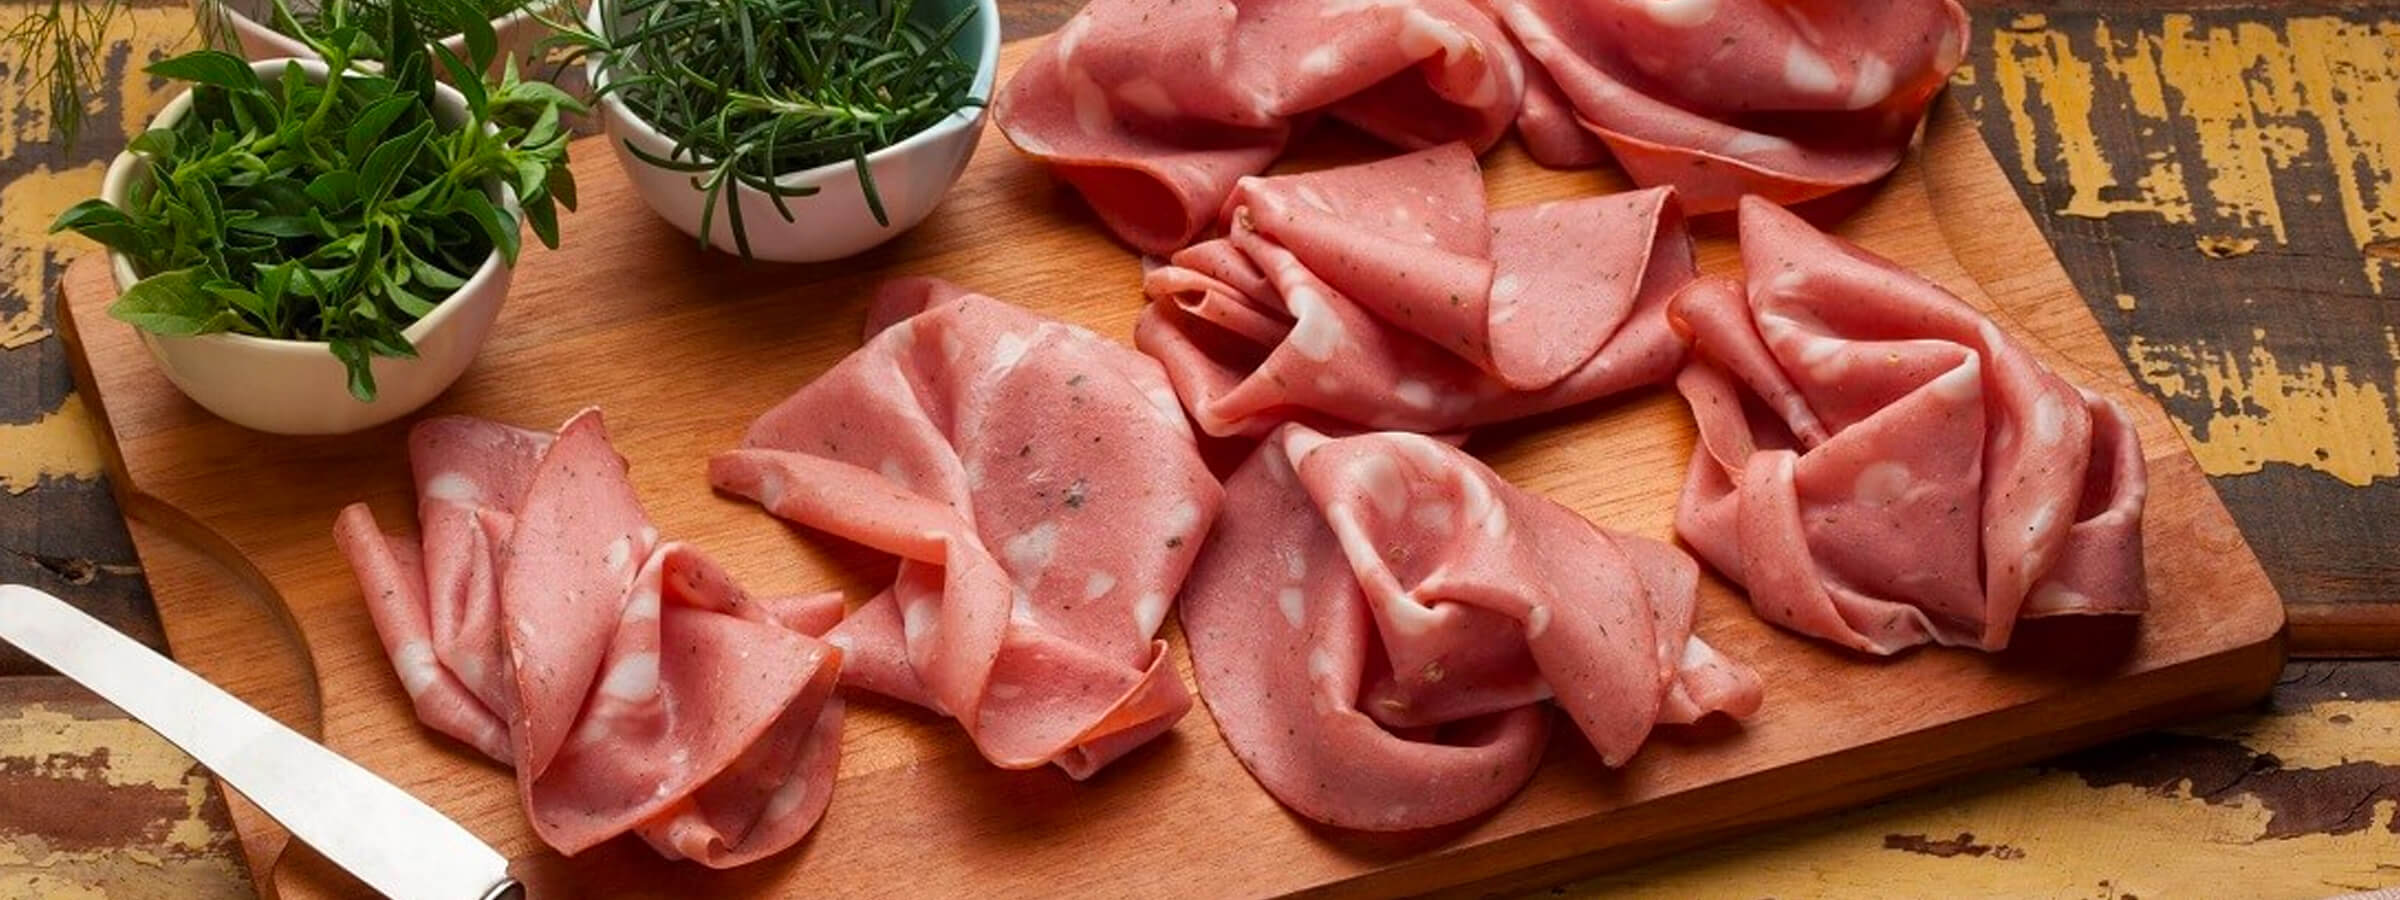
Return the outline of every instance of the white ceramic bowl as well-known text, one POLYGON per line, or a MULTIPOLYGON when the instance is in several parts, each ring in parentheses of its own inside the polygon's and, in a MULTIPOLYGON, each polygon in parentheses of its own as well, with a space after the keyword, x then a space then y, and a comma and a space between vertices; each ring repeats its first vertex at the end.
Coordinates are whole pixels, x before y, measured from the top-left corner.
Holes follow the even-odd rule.
MULTIPOLYGON (((246 58, 256 61, 287 58, 316 59, 318 55, 305 44, 265 24, 271 20, 274 0, 202 0, 192 5, 205 34, 210 33, 207 19, 212 5, 216 8, 218 34, 231 34, 246 58)), ((541 55, 540 43, 553 32, 549 27, 523 10, 491 19, 498 46, 492 69, 496 73, 505 60, 516 58, 522 71, 534 71, 527 66, 541 55)), ((463 60, 467 58, 463 35, 452 35, 440 42, 463 60)), ((316 9, 317 0, 286 0, 295 12, 316 9)), ((433 69, 437 77, 448 81, 448 72, 437 63, 433 69)))
MULTIPOLYGON (((840 162, 779 176, 778 183, 788 187, 815 186, 817 194, 785 199, 795 218, 787 221, 767 194, 744 185, 731 185, 721 197, 708 233, 711 245, 730 254, 738 251, 725 201, 739 202, 752 256, 779 262, 814 262, 848 257, 880 245, 922 222, 938 205, 968 164, 987 116, 983 104, 963 108, 922 131, 866 157, 890 225, 879 224, 872 213, 852 162, 840 162)), ((597 104, 610 145, 639 195, 655 212, 687 234, 699 237, 706 194, 694 185, 692 174, 656 167, 627 150, 628 143, 657 158, 671 158, 675 142, 635 114, 618 94, 610 93, 597 104)), ((953 42, 953 52, 975 60, 976 75, 970 94, 988 102, 996 79, 1000 26, 996 0, 969 0, 979 11, 953 42)), ((595 89, 606 82, 605 61, 596 55, 587 59, 587 77, 595 89)), ((600 30, 607 0, 592 3, 586 24, 600 30)), ((954 1, 943 3, 944 12, 955 11, 954 1)))
MULTIPOLYGON (((170 382, 207 410, 236 424, 265 432, 300 435, 348 433, 382 424, 419 409, 439 395, 464 372, 487 337, 507 292, 513 271, 496 249, 459 289, 402 332, 420 354, 415 360, 375 357, 370 364, 378 389, 376 401, 363 404, 348 393, 346 371, 325 343, 272 339, 226 333, 181 337, 137 332, 170 382)), ((103 199, 122 208, 146 170, 138 155, 123 152, 111 165, 103 182, 103 199)), ((464 98, 447 86, 437 85, 437 118, 447 125, 465 122, 468 113, 464 98)), ((193 100, 188 90, 167 104, 150 127, 169 127, 187 113, 193 100)), ((128 257, 111 251, 111 269, 121 292, 140 280, 128 257)), ((495 180, 491 187, 506 211, 522 222, 514 192, 495 180)), ((252 63, 263 78, 277 78, 291 59, 252 63)), ((328 69, 320 60, 298 60, 310 77, 321 82, 328 69)))

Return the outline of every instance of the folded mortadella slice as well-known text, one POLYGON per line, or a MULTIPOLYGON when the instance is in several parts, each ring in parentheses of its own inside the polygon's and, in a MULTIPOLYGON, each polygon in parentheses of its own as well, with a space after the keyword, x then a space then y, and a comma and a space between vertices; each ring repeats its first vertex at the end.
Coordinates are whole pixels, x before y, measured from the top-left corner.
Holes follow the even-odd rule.
POLYGON ((1137 326, 1137 345, 1162 361, 1193 418, 1210 434, 1260 436, 1286 421, 1338 428, 1449 432, 1553 410, 1672 377, 1684 347, 1664 320, 1665 301, 1696 275, 1692 247, 1671 191, 1655 189, 1486 212, 1481 175, 1468 148, 1453 144, 1387 160, 1297 175, 1243 179, 1223 211, 1230 235, 1187 248, 1144 277, 1149 304, 1137 326))
POLYGON ((1560 167, 1589 166, 1611 156, 1638 184, 1674 186, 1694 215, 1729 210, 1746 193, 1793 204, 1881 178, 1897 164, 1932 99, 1962 59, 1968 18, 1954 0, 1855 0, 1839 3, 1792 3, 1785 0, 1492 0, 1492 7, 1528 60, 1527 95, 1517 125, 1537 161, 1560 167))
POLYGON ((2114 402, 2065 381, 1974 308, 1938 286, 1832 236, 1762 199, 1741 205, 1740 228, 1747 284, 1715 278, 1696 283, 1672 302, 1674 319, 1694 336, 1695 360, 1677 381, 1699 425, 1700 438, 1677 514, 1678 532, 1705 560, 1748 589, 1753 607, 1769 622, 1865 652, 1885 654, 1929 642, 1994 650, 2006 647, 2019 618, 2047 615, 2142 612, 2146 607, 2140 522, 2147 491, 2144 461, 2132 422, 2114 402))
POLYGON ((543 841, 570 855, 621 834, 637 833, 664 855, 725 868, 790 848, 819 821, 830 797, 838 757, 842 704, 833 693, 842 654, 818 638, 840 618, 840 598, 751 599, 696 548, 662 539, 643 513, 596 411, 586 410, 553 435, 460 416, 426 420, 411 431, 411 458, 418 482, 420 536, 416 540, 384 535, 363 503, 343 510, 334 533, 358 575, 379 635, 423 722, 515 767, 529 818, 543 841))
POLYGON ((1456 448, 1414 433, 1371 433, 1333 439, 1293 424, 1273 433, 1227 483, 1226 510, 1183 595, 1181 616, 1203 697, 1230 747, 1263 787, 1296 812, 1329 825, 1366 830, 1403 830, 1451 824, 1501 805, 1529 779, 1546 746, 1547 700, 1556 701, 1608 765, 1620 765, 1635 753, 1658 722, 1690 722, 1714 712, 1740 717, 1756 711, 1763 691, 1754 672, 1720 654, 1692 632, 1698 567, 1671 545, 1600 529, 1565 507, 1520 490, 1456 448))
POLYGON ((1522 65, 1494 19, 1473 0, 1373 0, 1369 3, 1304 0, 1097 0, 1086 5, 1030 57, 993 100, 997 126, 1019 149, 1044 163, 1074 188, 1120 238, 1143 252, 1164 255, 1199 236, 1239 178, 1266 170, 1296 133, 1320 117, 1331 117, 1406 150, 1461 140, 1480 150, 1502 138, 1515 115, 1522 89, 1522 65))
POLYGON ((1199 457, 1195 439, 1155 361, 1090 332, 936 280, 908 279, 885 284, 870 315, 867 344, 754 422, 742 447, 712 459, 709 476, 718 489, 754 500, 777 516, 901 557, 897 579, 827 636, 846 651, 843 682, 925 707, 956 719, 988 762, 1008 769, 1055 765, 1080 779, 1170 728, 1191 705, 1158 632, 1220 505, 1222 491, 1199 457))

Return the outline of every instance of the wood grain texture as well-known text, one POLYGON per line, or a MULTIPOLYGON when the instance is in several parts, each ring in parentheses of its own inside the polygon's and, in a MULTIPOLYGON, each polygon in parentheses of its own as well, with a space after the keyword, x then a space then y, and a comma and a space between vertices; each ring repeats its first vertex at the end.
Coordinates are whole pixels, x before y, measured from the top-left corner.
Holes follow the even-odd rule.
MULTIPOLYGON (((327 531, 338 507, 363 497, 388 524, 411 520, 401 427, 334 439, 264 439, 212 418, 169 388, 126 328, 99 315, 111 292, 100 269, 79 264, 66 285, 94 400, 119 442, 134 495, 183 512, 239 557, 223 561, 277 596, 299 620, 322 683, 327 742, 445 809, 553 884, 673 893, 827 884, 916 893, 1189 890, 1203 872, 1209 894, 1425 889, 1504 876, 1557 880, 1561 858, 1601 865, 2083 744, 2262 695, 2280 664, 2281 611, 2265 578, 2164 417, 2118 372, 2082 373, 2078 360, 2110 351, 2032 235, 2016 251, 2045 273, 1980 291, 1936 229, 1923 171, 1911 164, 1842 229, 2036 334, 2038 352, 2139 411, 2154 478, 2147 536, 2157 608, 2135 628, 2029 627, 2002 656, 1936 650, 1870 663, 1768 629, 1713 577, 1704 586, 1702 633, 1768 677, 1770 705, 1748 728, 1659 740, 1621 772, 1606 772, 1565 735, 1528 791, 1493 816, 1438 835, 1371 839, 1306 828, 1255 787, 1198 710, 1165 739, 1079 786, 1052 772, 1004 773, 986 766, 949 724, 877 701, 860 702, 846 730, 841 782, 824 825, 797 853, 732 874, 661 864, 636 842, 616 841, 568 864, 542 853, 525 827, 507 774, 417 727, 327 531), (1891 685, 1910 685, 1913 703, 1889 703, 1891 685)), ((586 404, 603 404, 641 495, 664 533, 700 544, 755 590, 872 589, 868 556, 786 528, 750 506, 708 493, 699 463, 737 440, 746 421, 853 348, 866 294, 884 274, 935 273, 1123 339, 1139 306, 1137 259, 1108 241, 1080 206, 991 132, 947 206, 917 232, 843 266, 774 267, 705 254, 639 207, 601 144, 577 145, 585 208, 565 221, 566 251, 528 254, 491 346, 433 412, 469 412, 529 425, 551 426, 586 404)), ((1691 442, 1689 417, 1671 392, 1657 391, 1480 437, 1476 445, 1505 475, 1610 525, 1664 537, 1691 442)), ((228 613, 171 570, 150 572, 176 645, 242 694, 249 659, 273 654, 216 623, 228 613)), ((1617 188, 1611 173, 1543 171, 1507 147, 1486 161, 1496 206, 1617 188)), ((1976 216, 2023 219, 2000 171, 1988 166, 1960 171, 1994 182, 1976 216)), ((1722 230, 1704 235, 1704 264, 1723 272, 1736 257, 1722 230)), ((340 890, 293 864, 278 874, 287 891, 340 890)), ((1931 146, 1938 157, 1976 140, 1954 120, 1931 146)))
MULTIPOLYGON (((1988 10, 1976 15, 1974 46, 1959 91, 2074 281, 2145 391, 2165 405, 2279 586, 2289 609, 2297 653, 2400 652, 2400 302, 2400 14, 2384 3, 2378 7, 2280 7, 2194 11, 1988 10)), ((2004 271, 2014 263, 2007 255, 1961 254, 1970 266, 2004 271)))
POLYGON ((118 897, 181 897, 196 900, 233 900, 254 895, 223 802, 206 773, 173 746, 67 679, 54 676, 0 677, 0 897, 67 896, 71 891, 118 897), (134 846, 149 851, 140 857, 124 851, 134 846))
POLYGON ((2260 708, 2111 743, 2033 766, 1967 779, 1876 805, 1746 837, 1566 886, 1552 894, 1576 897, 1671 897, 1680 900, 1756 900, 1763 897, 2047 897, 2109 900, 2236 896, 2261 900, 2309 900, 2400 883, 2400 660, 2293 663, 2260 708))
MULTIPOLYGON (((60 210, 97 191, 104 163, 165 99, 146 79, 125 72, 176 41, 191 16, 186 8, 142 0, 105 37, 111 49, 103 79, 106 103, 96 104, 83 144, 69 148, 48 141, 49 98, 17 77, 24 61, 0 55, 0 224, 0 581, 26 583, 51 592, 155 648, 166 641, 125 525, 102 473, 106 452, 94 418, 72 387, 70 350, 52 335, 57 321, 49 287, 86 242, 44 231, 60 210)), ((238 898, 256 895, 223 795, 187 755, 74 684, 55 676, 11 647, 0 646, 0 897, 80 896, 238 898)), ((0 3, 0 31, 14 26, 33 3, 0 3)))

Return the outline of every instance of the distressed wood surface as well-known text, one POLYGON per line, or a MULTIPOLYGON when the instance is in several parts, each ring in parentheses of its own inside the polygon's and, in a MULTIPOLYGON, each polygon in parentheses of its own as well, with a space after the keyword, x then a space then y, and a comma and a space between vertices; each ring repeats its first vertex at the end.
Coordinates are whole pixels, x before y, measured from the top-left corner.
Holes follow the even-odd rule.
MULTIPOLYGON (((2400 881, 2392 850, 2400 821, 2400 662, 2298 665, 2267 709, 2165 736, 2125 742, 2077 758, 2084 764, 2014 771, 1703 851, 1572 888, 1576 893, 1799 897, 1915 892, 2102 897, 2209 895, 2309 896, 2400 881), (2093 765, 2120 774, 2086 778, 2093 765)), ((47 116, 39 97, 0 81, 0 109, 12 114, 0 132, 0 480, 0 578, 31 578, 105 610, 110 602, 134 611, 117 620, 140 628, 147 597, 100 477, 104 457, 68 384, 42 287, 73 241, 39 233, 56 210, 97 189, 101 160, 166 97, 139 75, 112 82, 94 144, 64 160, 35 129, 47 116)), ((1978 8, 1976 49, 1958 95, 1982 106, 1977 117, 2102 321, 2121 342, 2137 332, 2110 318, 2118 302, 2082 254, 2096 238, 2091 223, 2124 224, 2067 214, 2042 193, 2072 181, 2057 145, 2042 143, 2053 109, 2027 88, 2035 182, 2016 148, 2017 120, 1994 103, 1997 36, 2054 33, 2069 47, 2095 48, 2099 26, 2165 25, 2164 12, 2249 6, 2192 0, 2029 0, 2004 6, 2049 13, 2037 29, 2011 12, 1978 8), (2107 7, 2104 17, 2059 11, 2107 7)), ((2292 587, 2348 577, 2304 549, 2324 529, 2297 527, 2285 555, 2259 534, 2258 515, 2317 511, 2347 495, 2341 477, 2300 460, 2212 465, 2216 483, 2304 622, 2313 596, 2292 587), (2280 469, 2297 488, 2228 489, 2241 479, 2273 480, 2280 469)), ((2263 428, 2267 447, 2299 435, 2332 433, 2328 456, 2373 446, 2321 428, 2312 406, 2258 403, 2259 384, 2308 397, 2319 386, 2331 396, 2335 364, 2348 383, 2400 395, 2387 367, 2378 383, 2344 362, 2279 345, 2266 381, 2251 367, 2213 387, 2203 366, 2186 364, 2194 382, 2258 421, 2211 435, 2263 428)), ((221 873, 164 889, 96 875, 87 865, 21 859, 28 831, 0 805, 0 896, 216 896, 207 885, 247 884, 221 873)), ((143 10, 119 59, 141 60, 187 37, 180 8, 143 10)), ((114 760, 181 757, 132 731, 78 733, 84 757, 103 750, 114 760)), ((1077 5, 1073 0, 1002 0, 1011 36, 1045 31, 1077 5)), ((25 737, 0 725, 0 771, 42 769, 25 737)), ((2321 5, 2339 16, 2388 28, 2400 15, 2389 2, 2321 5)), ((2091 137, 2112 162, 2131 159, 2127 131, 2096 115, 2091 137)), ((86 858, 158 859, 160 846, 140 838, 89 849, 86 858)), ((2187 314, 2177 335, 2210 334, 2236 348, 2249 331, 2187 314)), ((2144 374, 2196 442, 2212 422, 2144 374)), ((2400 596, 2392 573, 2367 571, 2363 600, 2400 596)), ((2190 79, 2163 93, 2167 125, 2182 125, 2190 79)), ((2303 192, 2290 218, 2321 223, 2336 212, 2303 192)), ((2164 246, 2191 268, 2219 261, 2183 252, 2197 237, 2164 246)), ((2176 291, 2135 309, 2174 318, 2176 291)), ((2100 55, 2079 55, 2096 79, 2117 76, 2100 55)), ((2240 13, 2272 30, 2291 10, 2240 13)), ((2389 161, 2365 183, 2389 196, 2389 161)), ((2307 155, 2280 163, 2323 171, 2323 161, 2307 155)), ((2304 94, 2305 113, 2323 116, 2322 99, 2304 94)), ((16 15, 24 1, 0 2, 0 19, 16 15)), ((267 705, 310 706, 306 698, 268 699, 267 705)), ((2354 266, 2363 254, 2354 250, 2334 257, 2354 266)), ((28 704, 0 708, 0 723, 28 704)), ((2257 255, 2281 250, 2266 240, 2257 255)))
POLYGON ((1969 106, 2076 283, 2145 390, 2169 409, 2276 581, 2291 613, 2296 653, 2400 651, 2400 12, 2380 4, 2342 7, 2276 6, 2192 11, 1980 11, 1971 59, 1955 91, 1969 106))
MULTIPOLYGON (((948 723, 871 702, 852 706, 832 808, 805 848, 770 865, 703 877, 627 839, 562 865, 531 834, 507 773, 425 734, 364 615, 356 581, 327 536, 337 510, 361 499, 398 527, 413 509, 401 424, 337 438, 265 440, 202 411, 168 384, 133 331, 102 313, 116 293, 97 254, 76 262, 65 277, 61 312, 89 372, 87 398, 118 440, 127 493, 184 512, 225 569, 251 572, 299 621, 324 690, 324 737, 332 747, 426 799, 572 895, 599 883, 636 894, 789 892, 809 883, 1106 896, 1155 892, 1207 871, 1234 895, 1319 890, 1357 896, 1542 876, 1625 860, 2199 715, 2263 697, 2281 664, 2282 605, 2171 423, 2135 391, 1969 122, 1946 105, 1921 150, 1838 224, 1838 231, 1950 288, 2013 328, 2037 357, 2123 404, 2141 432, 2150 475, 2143 534, 2151 608, 2141 619, 2030 625, 2006 655, 1937 650, 1868 662, 1792 638, 1751 615, 1724 580, 1702 578, 1698 633, 1757 669, 1776 697, 1753 718, 1708 740, 1658 739, 1621 770, 1597 770, 1569 737, 1510 805, 1454 830, 1393 841, 1307 829, 1251 784, 1206 715, 1192 715, 1121 770, 1076 786, 1055 772, 1005 773, 983 763, 948 723), (1980 284, 1962 268, 1936 209, 1954 207, 2033 265, 2024 279, 1980 284), (1915 702, 1895 706, 1877 698, 1906 683, 1915 702)), ((696 463, 732 444, 753 416, 853 351, 865 298, 875 283, 901 273, 943 276, 1124 341, 1132 331, 1137 260, 1102 234, 1074 199, 990 131, 938 217, 874 252, 834 266, 742 265, 705 256, 643 208, 600 137, 578 142, 580 209, 561 220, 562 249, 521 257, 508 301, 476 366, 425 414, 464 413, 510 422, 550 423, 597 402, 658 530, 704 548, 737 580, 767 595, 869 594, 888 565, 850 545, 812 539, 705 488, 696 463), (990 252, 1002 232, 1013 252, 990 252)), ((1501 475, 1599 522, 1663 539, 1690 455, 1693 425, 1680 397, 1656 390, 1475 436, 1477 450, 1501 475)), ((194 668, 241 694, 272 676, 273 647, 223 623, 247 611, 175 572, 150 571, 171 637, 194 668)), ((1509 145, 1485 155, 1484 180, 1499 207, 1623 189, 1615 172, 1546 170, 1509 145)), ((1739 265, 1731 234, 1708 226, 1697 233, 1702 268, 1723 273, 1739 265)), ((1325 134, 1307 145, 1318 162, 1373 158, 1387 151, 1325 134)), ((1025 41, 1002 51, 1002 78, 1038 46, 1025 41)), ((321 889, 285 866, 274 877, 287 891, 321 889)))

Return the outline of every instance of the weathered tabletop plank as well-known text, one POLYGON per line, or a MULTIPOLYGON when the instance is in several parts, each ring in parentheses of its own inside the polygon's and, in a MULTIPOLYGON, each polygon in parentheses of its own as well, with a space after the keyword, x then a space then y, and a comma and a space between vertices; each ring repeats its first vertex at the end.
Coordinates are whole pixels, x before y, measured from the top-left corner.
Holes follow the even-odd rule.
MULTIPOLYGON (((2175 412, 2303 624, 2312 605, 2372 626, 2378 603, 2400 600, 2400 469, 2394 469, 2394 313, 2400 263, 2371 269, 2358 245, 2393 237, 2400 8, 2390 3, 2323 4, 2324 14, 2195 0, 2021 1, 1977 6, 1977 46, 1959 87, 2073 276, 2140 376, 2175 412), (2178 161, 2182 206, 2162 178, 2142 178, 2169 158, 2178 161), (2303 59, 2341 77, 2339 97, 2301 71, 2303 59), (2333 140, 2358 150, 2346 175, 2331 168, 2333 140), (2202 141, 2234 141, 2236 156, 2215 155, 2202 141), (2361 205, 2348 207, 2343 178, 2355 180, 2361 205), (2200 255, 2203 236, 2225 260, 2200 255)), ((2266 709, 1765 834, 1571 887, 1570 892, 1732 897, 1928 893, 2138 897, 2224 894, 2310 896, 2400 881, 2400 662, 2297 665, 2266 709)), ((44 584, 157 643, 160 633, 101 473, 103 452, 66 376, 65 348, 50 335, 44 285, 77 244, 40 233, 58 209, 96 190, 103 159, 165 99, 159 84, 124 71, 189 36, 182 7, 146 0, 125 29, 92 141, 72 154, 47 145, 42 98, 0 78, 0 314, 0 578, 44 584)), ((54 677, 23 677, 30 663, 0 655, 0 895, 247 896, 221 806, 188 759, 54 677), (21 804, 71 793, 116 805, 89 821, 58 823, 21 804)), ((1005 31, 1019 37, 1054 28, 1081 0, 1002 0, 1005 31)), ((0 23, 32 3, 0 0, 0 23)))
POLYGON ((2400 651, 2400 301, 2400 13, 2386 5, 2315 9, 2286 5, 2187 12, 1979 11, 1972 66, 1960 76, 1960 92, 2059 255, 2139 381, 2170 411, 2287 602, 2297 652, 2400 651))

